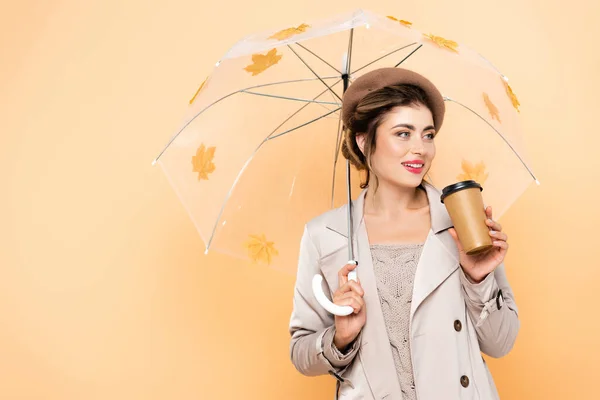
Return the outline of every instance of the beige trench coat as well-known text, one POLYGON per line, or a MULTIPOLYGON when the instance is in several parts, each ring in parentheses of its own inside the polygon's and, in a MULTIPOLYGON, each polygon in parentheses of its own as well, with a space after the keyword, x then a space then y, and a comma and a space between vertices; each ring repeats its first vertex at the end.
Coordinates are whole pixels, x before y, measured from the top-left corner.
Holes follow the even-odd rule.
MULTIPOLYGON (((417 396, 419 400, 498 399, 497 389, 480 352, 493 357, 502 357, 512 349, 520 326, 515 301, 502 264, 480 284, 473 284, 466 277, 458 261, 458 250, 448 230, 453 225, 444 206, 440 201, 440 191, 424 181, 430 205, 431 227, 416 270, 410 316, 410 345, 417 396)), ((353 204, 354 243, 358 264, 357 273, 363 287, 367 316, 366 324, 348 353, 342 354, 332 345, 334 318, 318 304, 312 292, 311 284, 314 274, 322 274, 329 299, 338 287, 338 271, 347 261, 347 227, 346 206, 329 211, 307 223, 301 242, 298 270, 289 329, 291 335, 290 352, 292 362, 299 372, 308 376, 329 374, 337 378, 336 399, 371 399, 401 400, 402 394, 379 301, 367 234, 363 218, 363 209, 365 190, 353 204)))

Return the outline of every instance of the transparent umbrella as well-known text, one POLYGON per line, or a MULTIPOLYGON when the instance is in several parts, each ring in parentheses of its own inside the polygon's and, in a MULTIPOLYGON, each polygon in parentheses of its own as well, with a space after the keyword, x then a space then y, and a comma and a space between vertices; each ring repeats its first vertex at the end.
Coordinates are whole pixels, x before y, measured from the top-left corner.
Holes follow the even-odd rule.
MULTIPOLYGON (((345 204, 359 188, 361 175, 341 158, 342 127, 340 120, 341 100, 345 87, 362 74, 383 67, 400 67, 418 72, 436 84, 446 102, 444 125, 436 138, 437 155, 426 179, 439 189, 458 180, 472 179, 484 185, 484 202, 494 205, 496 217, 500 217, 536 178, 527 163, 519 120, 519 103, 506 78, 488 61, 473 50, 432 33, 420 33, 407 21, 361 10, 319 21, 308 21, 279 30, 253 34, 236 43, 216 65, 190 102, 188 113, 182 124, 153 162, 160 165, 190 216, 206 246, 206 251, 211 249, 292 274, 296 272, 299 241, 307 221, 329 209, 345 204)), ((319 301, 335 314, 346 312, 325 301, 319 301)), ((321 291, 315 288, 317 297, 328 300, 321 291)), ((353 259, 352 244, 349 240, 349 260, 353 259)), ((320 287, 319 275, 313 283, 320 287)))

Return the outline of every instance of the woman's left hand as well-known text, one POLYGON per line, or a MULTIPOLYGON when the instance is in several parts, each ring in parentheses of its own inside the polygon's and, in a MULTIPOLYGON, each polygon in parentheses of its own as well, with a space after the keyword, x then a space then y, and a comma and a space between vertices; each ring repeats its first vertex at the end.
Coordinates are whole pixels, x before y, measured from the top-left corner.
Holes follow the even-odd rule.
POLYGON ((465 273, 474 283, 478 283, 482 281, 502 263, 508 250, 507 235, 503 232, 500 224, 492 219, 492 209, 489 205, 485 210, 486 216, 486 224, 490 229, 489 233, 492 238, 493 248, 488 251, 481 254, 473 255, 467 255, 462 246, 454 228, 450 228, 449 232, 453 238, 459 250, 459 261, 465 273))

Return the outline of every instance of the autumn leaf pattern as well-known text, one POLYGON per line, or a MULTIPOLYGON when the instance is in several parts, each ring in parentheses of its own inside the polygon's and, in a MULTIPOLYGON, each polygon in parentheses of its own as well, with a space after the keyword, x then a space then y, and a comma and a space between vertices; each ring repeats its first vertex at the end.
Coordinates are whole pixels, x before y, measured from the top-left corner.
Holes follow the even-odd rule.
POLYGON ((252 59, 253 63, 243 68, 248 72, 252 73, 252 76, 256 76, 270 67, 278 63, 283 56, 277 54, 277 49, 273 49, 265 54, 253 54, 252 59))
POLYGON ((215 171, 215 165, 213 162, 216 147, 210 147, 207 149, 203 143, 197 150, 196 155, 192 156, 193 172, 198 172, 198 180, 208 180, 208 175, 215 171))
POLYGON ((440 47, 446 49, 447 49, 456 53, 458 53, 458 43, 444 38, 443 37, 430 34, 424 34, 425 37, 429 39, 440 47))
POLYGON ((503 79, 502 81, 505 86, 506 92, 509 97, 514 108, 519 112, 520 112, 519 108, 520 104, 517 98, 509 84, 503 79))
POLYGON ((388 18, 399 23, 404 26, 409 28, 413 25, 412 22, 411 22, 404 20, 400 20, 392 16, 387 16, 387 18, 388 18))
POLYGON ((295 35, 303 33, 311 26, 306 24, 302 24, 297 27, 293 27, 282 30, 274 34, 267 39, 285 40, 295 35))
POLYGON ((489 97, 487 93, 483 93, 483 96, 484 102, 489 112, 492 119, 496 119, 497 121, 501 123, 501 119, 500 118, 498 109, 494 104, 489 97))
POLYGON ((261 234, 255 235, 250 234, 248 240, 244 243, 244 247, 248 250, 248 256, 255 262, 262 262, 270 265, 273 257, 279 254, 274 246, 274 242, 268 241, 265 234, 261 234))
POLYGON ((489 175, 490 174, 485 172, 486 168, 485 164, 483 161, 474 165, 468 161, 463 160, 461 164, 462 169, 463 173, 457 176, 457 180, 461 181, 466 180, 474 180, 483 186, 489 175))

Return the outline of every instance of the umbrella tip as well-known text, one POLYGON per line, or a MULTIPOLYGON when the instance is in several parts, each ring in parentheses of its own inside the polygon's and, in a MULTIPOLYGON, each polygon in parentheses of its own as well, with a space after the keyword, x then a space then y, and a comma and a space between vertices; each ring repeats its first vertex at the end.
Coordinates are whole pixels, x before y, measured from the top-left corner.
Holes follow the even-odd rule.
POLYGON ((152 162, 152 166, 155 166, 157 162, 157 159, 154 159, 152 162))
POLYGON ((540 182, 536 177, 535 181, 537 185, 540 185, 540 182))
POLYGON ((204 252, 205 255, 207 255, 209 251, 209 250, 207 247, 206 250, 204 252))

